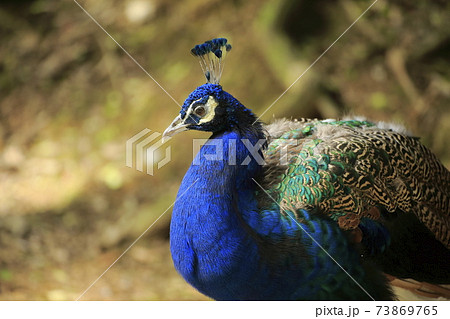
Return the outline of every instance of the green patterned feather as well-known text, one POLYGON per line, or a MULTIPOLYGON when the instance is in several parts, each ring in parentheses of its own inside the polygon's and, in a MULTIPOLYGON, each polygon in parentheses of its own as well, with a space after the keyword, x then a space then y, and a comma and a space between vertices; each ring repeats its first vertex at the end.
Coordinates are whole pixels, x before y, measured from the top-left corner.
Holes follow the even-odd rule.
POLYGON ((420 143, 418 139, 389 128, 381 128, 373 123, 357 120, 336 121, 332 120, 319 121, 303 119, 299 121, 279 121, 266 127, 270 137, 268 147, 265 154, 266 162, 266 181, 271 182, 265 186, 277 200, 281 207, 287 211, 296 211, 301 208, 310 209, 317 209, 336 221, 343 230, 356 230, 362 217, 376 219, 380 216, 377 207, 382 207, 389 212, 401 211, 406 213, 413 212, 435 236, 441 242, 450 249, 450 173, 427 148, 420 143))

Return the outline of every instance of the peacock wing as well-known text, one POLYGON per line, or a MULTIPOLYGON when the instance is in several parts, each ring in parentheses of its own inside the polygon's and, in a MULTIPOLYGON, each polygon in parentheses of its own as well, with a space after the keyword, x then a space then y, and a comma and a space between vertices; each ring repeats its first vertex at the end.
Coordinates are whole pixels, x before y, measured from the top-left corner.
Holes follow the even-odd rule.
POLYGON ((266 163, 262 182, 269 193, 278 203, 283 211, 296 211, 300 209, 313 209, 336 221, 343 230, 356 230, 360 224, 361 218, 378 219, 381 207, 384 211, 414 213, 419 219, 445 247, 450 248, 450 173, 431 152, 415 138, 391 128, 384 128, 363 120, 347 120, 343 121, 327 120, 322 121, 303 119, 299 121, 280 120, 266 127, 269 136, 268 145, 264 155, 266 163))

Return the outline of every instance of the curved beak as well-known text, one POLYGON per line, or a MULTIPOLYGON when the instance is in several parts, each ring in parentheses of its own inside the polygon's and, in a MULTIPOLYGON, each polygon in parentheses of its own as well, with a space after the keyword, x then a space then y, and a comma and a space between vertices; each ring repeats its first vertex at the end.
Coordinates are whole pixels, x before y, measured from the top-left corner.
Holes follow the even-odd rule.
POLYGON ((162 137, 170 137, 180 132, 188 130, 188 124, 185 124, 180 115, 178 115, 169 126, 163 133, 162 137))

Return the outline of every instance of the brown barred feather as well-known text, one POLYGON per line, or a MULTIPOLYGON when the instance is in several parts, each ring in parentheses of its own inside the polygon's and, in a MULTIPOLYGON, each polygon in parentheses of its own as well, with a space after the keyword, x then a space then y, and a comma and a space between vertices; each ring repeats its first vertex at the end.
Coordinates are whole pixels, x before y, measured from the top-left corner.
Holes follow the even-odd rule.
POLYGON ((370 122, 340 121, 327 120, 325 121, 302 119, 297 121, 280 120, 266 127, 268 134, 269 147, 266 153, 266 173, 273 176, 277 175, 278 179, 269 178, 271 185, 265 185, 276 194, 282 207, 288 209, 308 208, 315 207, 335 219, 342 229, 354 229, 358 227, 359 220, 363 215, 372 219, 380 216, 372 210, 377 206, 383 206, 388 212, 402 211, 406 213, 413 212, 446 248, 450 248, 450 173, 429 149, 420 143, 419 139, 388 128, 380 128, 370 122), (297 146, 289 145, 289 163, 279 166, 279 151, 288 145, 287 139, 297 139, 297 146), (307 171, 302 174, 321 175, 318 182, 311 179, 301 181, 294 187, 292 179, 298 177, 300 168, 307 171), (322 164, 324 155, 329 157, 330 163, 325 167, 315 168, 309 161, 314 160, 322 164), (308 196, 308 192, 312 194, 321 196, 308 196), (307 155, 297 156, 302 152, 307 155))

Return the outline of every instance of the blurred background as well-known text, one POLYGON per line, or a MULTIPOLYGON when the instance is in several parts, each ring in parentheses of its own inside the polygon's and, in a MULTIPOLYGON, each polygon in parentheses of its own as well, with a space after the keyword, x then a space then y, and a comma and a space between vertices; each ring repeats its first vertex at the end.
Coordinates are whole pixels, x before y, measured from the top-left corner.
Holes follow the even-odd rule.
MULTIPOLYGON (((171 139, 172 161, 151 176, 125 166, 125 142, 145 128, 162 133, 180 109, 73 1, 25 0, 2 1, 0 9, 0 300, 74 300, 174 201, 179 184, 192 159, 192 138, 208 138, 207 133, 187 132, 171 139)), ((221 85, 245 105, 260 114, 373 2, 361 0, 204 1, 124 0, 79 0, 80 4, 180 103, 204 80, 198 62, 188 52, 194 45, 214 37, 227 37, 234 47, 227 59, 221 85)), ((262 118, 267 123, 274 117, 300 117, 335 118, 354 113, 376 121, 392 121, 403 125, 433 150, 446 166, 450 167, 450 8, 449 1, 380 0, 262 118)), ((168 243, 169 210, 81 299, 90 300, 208 300, 183 281, 173 268, 168 243)))

